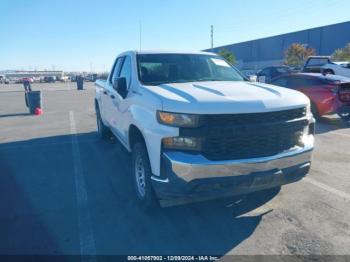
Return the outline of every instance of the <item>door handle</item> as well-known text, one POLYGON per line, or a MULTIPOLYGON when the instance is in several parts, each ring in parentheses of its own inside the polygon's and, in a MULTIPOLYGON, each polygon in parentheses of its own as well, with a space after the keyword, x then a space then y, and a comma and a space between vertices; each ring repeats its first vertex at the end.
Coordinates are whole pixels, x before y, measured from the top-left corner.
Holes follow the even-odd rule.
POLYGON ((114 95, 110 95, 111 98, 114 99, 115 99, 115 96, 114 95))

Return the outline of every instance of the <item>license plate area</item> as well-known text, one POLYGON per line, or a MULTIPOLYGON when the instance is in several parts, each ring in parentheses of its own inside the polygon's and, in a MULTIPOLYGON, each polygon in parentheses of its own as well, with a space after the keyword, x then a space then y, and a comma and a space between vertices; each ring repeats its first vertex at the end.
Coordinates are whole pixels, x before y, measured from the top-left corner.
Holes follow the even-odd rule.
POLYGON ((281 170, 273 170, 275 171, 264 172, 257 174, 252 183, 251 186, 252 187, 260 186, 268 184, 272 184, 276 181, 279 180, 283 173, 281 170))

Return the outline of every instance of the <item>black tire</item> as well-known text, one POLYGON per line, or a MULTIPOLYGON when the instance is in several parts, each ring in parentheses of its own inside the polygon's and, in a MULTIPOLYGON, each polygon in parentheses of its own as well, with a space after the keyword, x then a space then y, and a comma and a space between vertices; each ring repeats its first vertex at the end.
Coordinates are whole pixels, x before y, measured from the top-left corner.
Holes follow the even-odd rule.
POLYGON ((338 113, 339 117, 344 121, 346 122, 350 122, 350 113, 341 113, 343 114, 338 113))
POLYGON ((329 74, 334 75, 335 74, 333 70, 329 69, 325 69, 323 73, 326 75, 329 74))
POLYGON ((98 105, 96 105, 95 108, 96 114, 97 128, 97 132, 100 139, 110 139, 112 135, 111 131, 110 131, 109 127, 106 126, 103 122, 101 118, 100 110, 98 105))
POLYGON ((159 206, 157 199, 152 187, 151 178, 152 174, 148 155, 146 147, 143 141, 140 141, 135 143, 132 150, 132 174, 133 178, 136 197, 139 204, 141 208, 147 211, 151 210, 159 206))
POLYGON ((313 103, 311 103, 311 111, 313 115, 316 120, 319 120, 321 117, 315 104, 313 103))

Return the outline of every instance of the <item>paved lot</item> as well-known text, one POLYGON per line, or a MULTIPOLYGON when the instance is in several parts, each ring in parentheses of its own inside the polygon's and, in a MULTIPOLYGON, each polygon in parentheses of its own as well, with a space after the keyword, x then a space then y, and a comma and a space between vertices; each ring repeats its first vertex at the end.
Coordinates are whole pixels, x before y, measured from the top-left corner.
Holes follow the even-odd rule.
POLYGON ((316 147, 312 170, 308 178, 300 182, 283 187, 280 192, 256 194, 239 198, 225 199, 163 209, 148 215, 139 210, 134 200, 130 177, 130 157, 117 141, 99 141, 96 136, 95 116, 93 106, 94 91, 92 82, 87 84, 87 90, 77 92, 74 83, 60 84, 34 84, 33 89, 43 91, 44 112, 42 116, 26 115, 22 85, 0 85, 0 254, 123 254, 322 254, 339 255, 350 254, 350 130, 336 118, 327 118, 317 125, 316 147))

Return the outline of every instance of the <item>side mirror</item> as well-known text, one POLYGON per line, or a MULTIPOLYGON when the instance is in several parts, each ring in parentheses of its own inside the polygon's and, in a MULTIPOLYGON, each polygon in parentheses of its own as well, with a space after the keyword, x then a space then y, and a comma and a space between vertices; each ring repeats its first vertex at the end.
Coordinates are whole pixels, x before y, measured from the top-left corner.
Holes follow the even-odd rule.
POLYGON ((256 75, 252 75, 250 76, 249 77, 249 81, 252 82, 257 82, 257 76, 256 75))
POLYGON ((127 85, 126 78, 124 77, 121 77, 113 79, 112 86, 113 84, 113 89, 114 89, 124 98, 126 97, 128 92, 127 89, 127 85))

